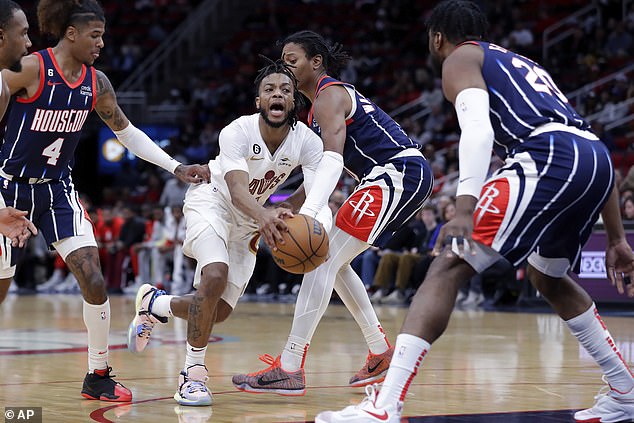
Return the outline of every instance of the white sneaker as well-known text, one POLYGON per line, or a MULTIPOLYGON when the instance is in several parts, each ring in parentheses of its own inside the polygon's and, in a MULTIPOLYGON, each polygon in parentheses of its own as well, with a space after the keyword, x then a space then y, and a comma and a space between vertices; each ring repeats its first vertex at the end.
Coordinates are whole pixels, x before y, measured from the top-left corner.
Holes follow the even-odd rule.
POLYGON ((138 353, 144 350, 148 343, 153 328, 156 323, 167 323, 168 318, 159 316, 152 313, 152 306, 156 298, 162 295, 165 295, 165 291, 156 288, 149 284, 144 284, 139 289, 135 301, 135 317, 131 322, 128 329, 128 348, 131 352, 138 353))
POLYGON ((181 372, 179 376, 179 386, 177 391, 174 395, 174 399, 181 405, 188 406, 208 406, 212 404, 212 396, 206 385, 208 378, 208 372, 205 365, 198 364, 189 367, 181 372))
POLYGON ((376 397, 378 393, 376 384, 366 386, 366 392, 367 396, 360 404, 347 407, 340 411, 327 411, 318 414, 315 419, 315 423, 372 423, 376 422, 385 423, 400 423, 401 419, 402 406, 403 402, 398 402, 397 406, 390 406, 383 408, 377 408, 375 405, 376 397))
POLYGON ((379 289, 371 295, 370 300, 372 304, 378 304, 383 299, 385 295, 384 290, 380 288, 381 289, 379 289))
POLYGON ((634 391, 627 394, 622 394, 610 388, 606 393, 599 392, 598 396, 595 396, 596 402, 592 408, 587 409, 576 412, 574 416, 576 422, 595 423, 605 423, 628 422, 634 421, 634 391))
POLYGON ((480 306, 484 302, 485 298, 483 293, 477 293, 473 291, 469 291, 468 296, 460 303, 460 307, 465 308, 476 308, 480 306))
POLYGON ((385 297, 380 300, 381 305, 382 304, 391 305, 401 305, 406 303, 406 299, 404 295, 397 289, 395 289, 392 293, 385 297))

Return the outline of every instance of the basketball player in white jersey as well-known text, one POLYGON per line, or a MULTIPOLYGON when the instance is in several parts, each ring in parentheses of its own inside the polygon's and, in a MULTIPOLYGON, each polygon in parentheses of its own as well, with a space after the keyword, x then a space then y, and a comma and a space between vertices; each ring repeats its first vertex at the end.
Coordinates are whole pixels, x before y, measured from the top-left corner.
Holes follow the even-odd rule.
MULTIPOLYGON (((252 274, 255 265, 257 245, 260 235, 271 248, 282 241, 281 232, 286 229, 283 217, 292 216, 291 209, 284 207, 268 208, 263 206, 270 196, 297 166, 301 166, 307 191, 313 186, 316 168, 323 154, 322 142, 318 136, 296 118, 296 104, 300 99, 294 76, 282 62, 272 63, 261 70, 255 82, 257 92, 255 102, 259 113, 238 118, 220 132, 220 155, 210 163, 212 183, 190 188, 186 195, 184 208, 187 230, 183 248, 185 254, 197 260, 197 267, 194 280, 195 294, 182 297, 170 296, 148 284, 142 286, 137 294, 136 315, 130 326, 128 342, 130 351, 139 352, 146 347, 153 325, 173 315, 188 320, 187 350, 185 364, 180 374, 175 400, 182 405, 202 406, 211 404, 213 398, 205 383, 208 378, 205 363, 205 354, 213 323, 224 321, 234 309, 252 274)), ((317 218, 329 228, 332 217, 328 205, 324 204, 317 218)), ((286 204, 297 211, 301 205, 292 196, 286 204)))

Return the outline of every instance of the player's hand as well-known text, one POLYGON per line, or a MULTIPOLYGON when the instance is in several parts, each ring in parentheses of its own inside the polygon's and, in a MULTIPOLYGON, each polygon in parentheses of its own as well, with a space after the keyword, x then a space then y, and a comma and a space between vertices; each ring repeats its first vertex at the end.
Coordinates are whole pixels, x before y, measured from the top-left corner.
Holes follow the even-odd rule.
POLYGON ((471 214, 458 214, 450 221, 446 223, 441 227, 432 252, 434 256, 440 255, 443 250, 447 252, 448 258, 456 254, 452 249, 457 249, 457 255, 461 258, 464 258, 465 245, 468 244, 471 252, 475 252, 472 236, 473 230, 473 218, 471 214))
POLYGON ((211 176, 209 166, 206 164, 202 165, 198 164, 190 165, 185 165, 181 164, 175 169, 174 174, 178 179, 184 182, 188 183, 192 183, 196 184, 204 182, 209 183, 211 176))
POLYGON ((283 245, 284 241, 282 233, 288 230, 286 223, 284 222, 284 218, 293 216, 292 210, 282 207, 278 207, 276 208, 264 208, 257 220, 259 227, 259 231, 265 242, 273 251, 277 250, 277 244, 283 245))
POLYGON ((626 290, 629 297, 634 297, 634 253, 625 239, 607 247, 605 261, 607 275, 612 285, 616 285, 619 294, 624 294, 626 290))
POLYGON ((33 223, 26 218, 27 212, 25 211, 18 210, 12 207, 7 207, 0 209, 0 233, 1 233, 11 240, 12 246, 23 248, 30 236, 37 234, 37 230, 33 223))

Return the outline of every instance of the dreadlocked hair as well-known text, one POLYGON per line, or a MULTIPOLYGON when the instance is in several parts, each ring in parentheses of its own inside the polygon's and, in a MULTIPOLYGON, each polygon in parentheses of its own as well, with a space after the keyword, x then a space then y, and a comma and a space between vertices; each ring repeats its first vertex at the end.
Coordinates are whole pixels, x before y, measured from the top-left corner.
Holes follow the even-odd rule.
POLYGON ((100 21, 105 23, 105 18, 103 10, 101 6, 97 0, 40 0, 37 9, 37 14, 40 31, 43 33, 48 33, 59 39, 63 38, 66 30, 70 26, 74 26, 92 21, 100 21))
POLYGON ((306 52, 308 58, 311 59, 318 55, 322 56, 322 63, 328 74, 336 78, 339 78, 339 73, 345 66, 351 58, 347 52, 343 50, 343 45, 337 43, 331 45, 320 35, 312 31, 307 30, 303 30, 290 35, 284 39, 281 43, 277 42, 282 46, 291 43, 300 45, 306 52))
POLYGON ((287 122, 292 129, 297 122, 297 111, 304 103, 304 96, 298 91, 297 84, 297 80, 292 71, 290 66, 284 63, 281 59, 274 61, 267 57, 262 55, 259 56, 270 64, 268 64, 259 70, 254 82, 255 94, 257 97, 259 94, 260 86, 264 78, 272 74, 282 74, 288 76, 292 82, 293 88, 293 94, 295 106, 292 111, 289 112, 287 122))
POLYGON ((439 32, 445 35, 448 41, 454 44, 458 44, 465 41, 478 40, 484 39, 488 26, 488 22, 486 16, 474 2, 462 0, 446 0, 434 7, 427 21, 427 30, 433 32, 439 32))
POLYGON ((12 18, 16 10, 22 10, 18 4, 11 0, 0 0, 0 28, 5 29, 12 18))

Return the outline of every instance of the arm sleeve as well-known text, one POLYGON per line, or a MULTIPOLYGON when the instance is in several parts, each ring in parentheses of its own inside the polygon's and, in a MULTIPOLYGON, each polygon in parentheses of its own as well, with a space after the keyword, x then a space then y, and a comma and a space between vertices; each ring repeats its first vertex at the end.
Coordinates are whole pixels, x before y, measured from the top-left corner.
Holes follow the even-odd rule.
POLYGON ((222 168, 225 173, 234 170, 240 170, 248 173, 247 155, 248 146, 246 134, 236 124, 230 124, 221 130, 219 137, 219 142, 220 152, 218 159, 222 168))
POLYGON ((329 197, 335 188, 341 175, 343 168, 343 158, 341 154, 331 151, 325 151, 315 173, 319 176, 319 184, 315 183, 307 193, 306 200, 298 213, 315 217, 322 208, 322 207, 327 206, 329 197))
POLYGON ((455 108, 461 130, 459 145, 459 180, 456 196, 469 195, 478 199, 489 168, 494 137, 494 133, 489 116, 489 96, 487 91, 479 88, 467 88, 456 95, 455 108))
POLYGON ((130 123, 127 127, 120 131, 114 131, 115 134, 119 141, 135 155, 168 171, 174 173, 175 170, 181 163, 174 159, 166 153, 142 131, 137 128, 130 123))
POLYGON ((316 172, 323 155, 323 145, 321 140, 315 133, 310 130, 307 130, 304 145, 301 154, 301 165, 304 178, 304 187, 306 193, 310 192, 314 184, 316 172))

